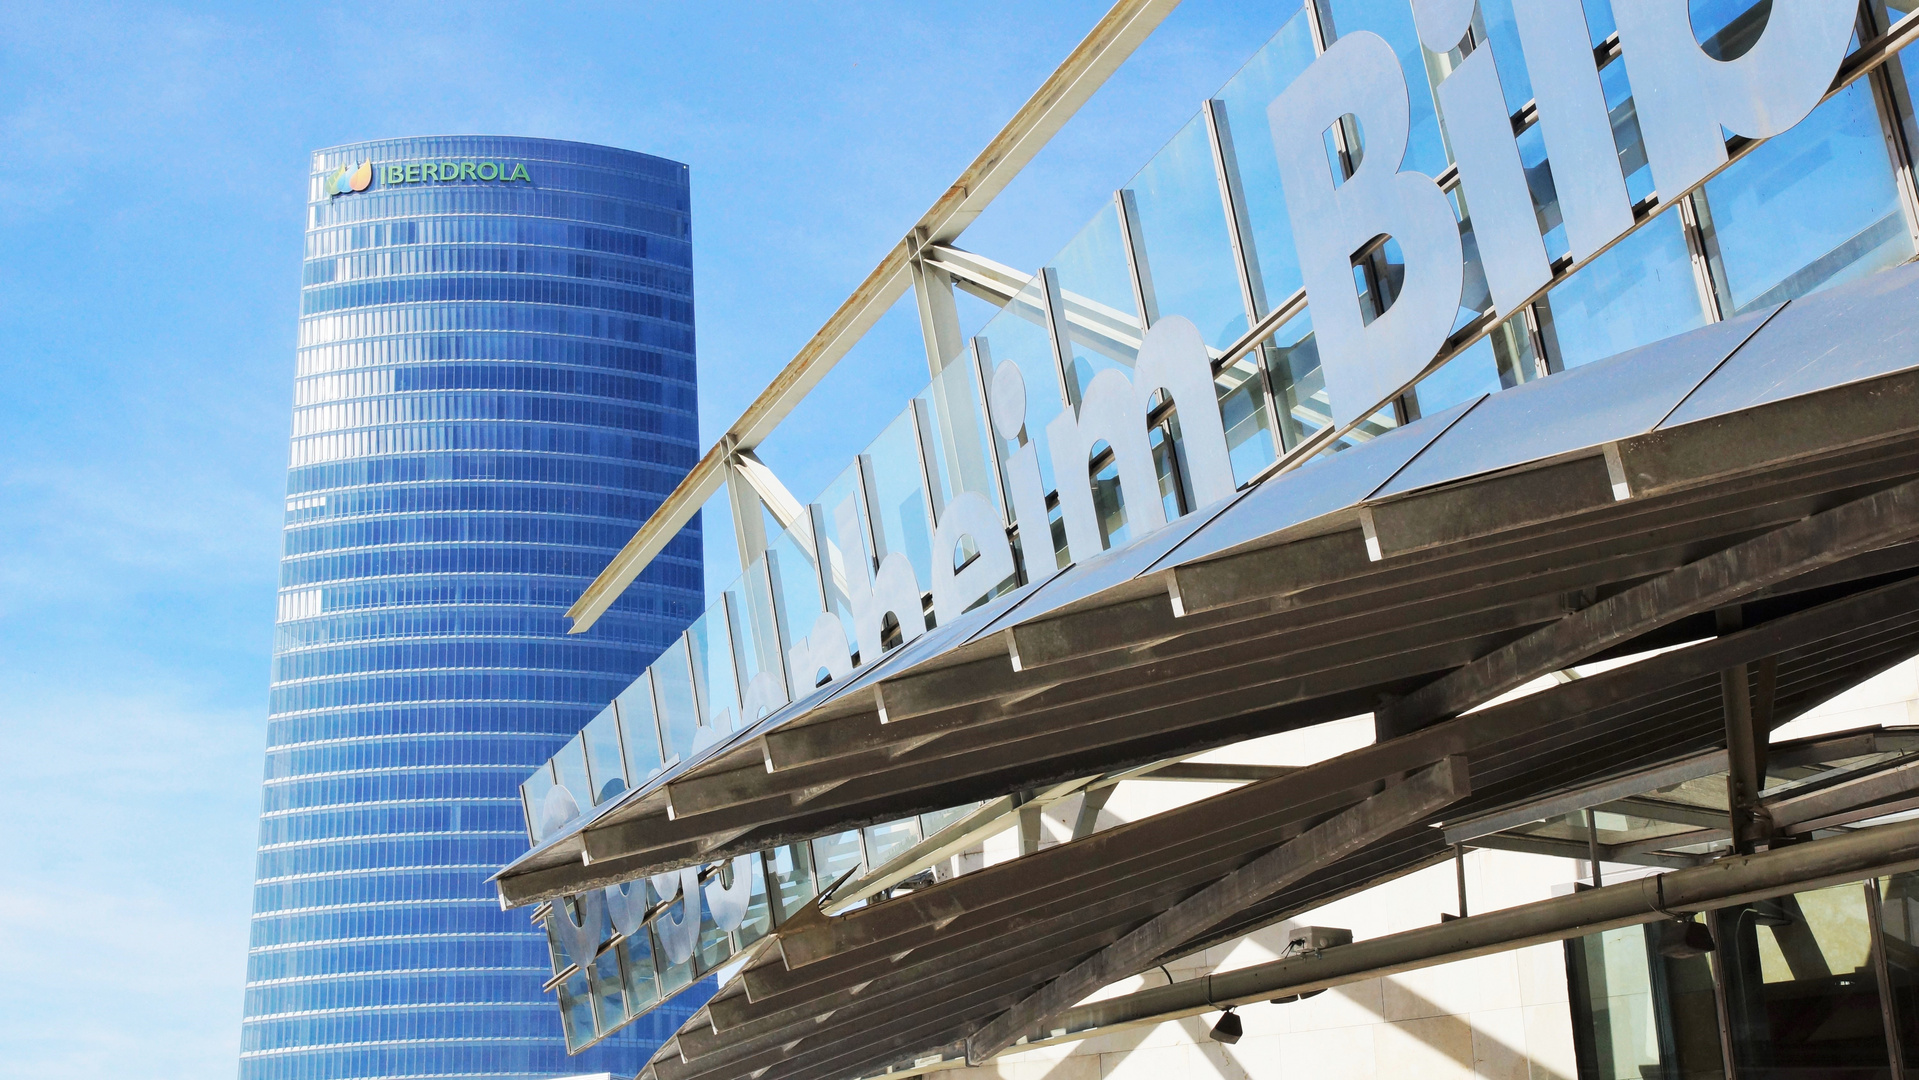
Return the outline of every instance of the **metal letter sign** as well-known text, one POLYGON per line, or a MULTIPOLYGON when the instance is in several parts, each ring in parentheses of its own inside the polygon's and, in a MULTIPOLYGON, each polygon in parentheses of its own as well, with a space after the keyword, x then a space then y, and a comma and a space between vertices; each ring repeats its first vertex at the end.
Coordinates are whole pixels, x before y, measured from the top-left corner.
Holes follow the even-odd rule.
MULTIPOLYGON (((1524 304, 1552 279, 1550 265, 1505 102, 1490 43, 1482 43, 1438 85, 1436 93, 1467 198, 1474 235, 1495 310, 1501 317, 1524 304)), ((1444 54, 1463 39, 1469 26, 1474 5, 1453 0, 1419 0, 1414 10, 1420 35, 1428 48, 1444 54)))
POLYGON ((1637 0, 1615 4, 1616 23, 1632 80, 1639 123, 1657 191, 1666 202, 1689 190, 1728 160, 1720 128, 1754 139, 1777 136, 1797 124, 1820 102, 1846 52, 1858 9, 1850 0, 1783 0, 1773 3, 1763 33, 1747 52, 1727 62, 1709 57, 1695 40, 1686 0, 1637 0))
POLYGON ((1334 419, 1340 426, 1356 422, 1418 375, 1443 345, 1455 319, 1463 283, 1463 247, 1450 202, 1430 176, 1398 169, 1408 145, 1410 109, 1406 83, 1391 45, 1375 34, 1360 32, 1340 38, 1268 107, 1274 145, 1334 419), (1383 236, 1397 241, 1405 260, 1404 282, 1389 309, 1366 324, 1353 281, 1353 259, 1383 236), (1366 151, 1354 175, 1337 182, 1323 143, 1324 133, 1348 114, 1356 118, 1366 151))
MULTIPOLYGON (((1335 40, 1268 108, 1279 171, 1335 424, 1349 427, 1402 392, 1443 349, 1457 319, 1467 272, 1460 226, 1451 201, 1431 176, 1400 169, 1409 142, 1410 108, 1406 78, 1391 45, 1375 34, 1358 31, 1335 40), (1355 286, 1356 261, 1391 239, 1404 255, 1404 276, 1395 296, 1368 323, 1355 286), (1334 165, 1325 149, 1328 130, 1345 122, 1360 140, 1357 166, 1334 165)), ((932 472, 925 473, 935 517, 932 581, 920 582, 908 557, 877 542, 869 558, 859 503, 807 507, 824 611, 792 613, 798 635, 787 650, 789 688, 774 670, 757 673, 739 700, 712 701, 698 747, 720 740, 737 705, 746 726, 854 670, 851 645, 864 665, 880 659, 893 621, 902 643, 927 633, 921 597, 930 587, 936 624, 947 625, 1016 573, 1008 527, 1018 526, 1028 583, 1047 577, 1056 565, 1038 442, 1026 426, 1028 386, 1016 365, 1003 361, 982 388, 989 422, 1004 442, 1005 513, 979 491, 957 490, 942 504, 932 472), (850 643, 832 597, 844 593, 855 638, 850 643)), ((1612 0, 1659 202, 1671 204, 1728 162, 1722 128, 1753 139, 1777 136, 1803 119, 1824 97, 1848 47, 1857 11, 1853 0, 1776 0, 1754 45, 1731 60, 1711 57, 1694 36, 1687 0, 1612 0)), ((1183 476, 1199 507, 1233 496, 1236 487, 1206 342, 1191 321, 1170 312, 1144 333, 1132 371, 1101 370, 1077 402, 1048 423, 1046 433, 1071 560, 1084 563, 1104 548, 1088 475, 1091 452, 1103 442, 1113 450, 1130 534, 1137 540, 1166 524, 1146 421, 1161 395, 1178 409, 1183 476)), ((1422 44, 1434 53, 1468 52, 1435 89, 1495 311, 1503 317, 1553 281, 1490 42, 1469 40, 1475 0, 1414 0, 1415 24, 1422 44)), ((1511 0, 1571 257, 1582 264, 1632 229, 1635 223, 1582 6, 1572 0, 1511 0)), ((641 935, 649 916, 666 962, 685 964, 698 946, 702 901, 722 931, 742 927, 752 900, 753 861, 741 856, 704 884, 694 867, 651 877, 654 904, 641 884, 590 891, 550 909, 555 945, 585 969, 613 931, 641 935)), ((581 814, 573 793, 555 784, 537 808, 545 836, 561 831, 581 814)), ((741 614, 728 608, 722 635, 741 614)))

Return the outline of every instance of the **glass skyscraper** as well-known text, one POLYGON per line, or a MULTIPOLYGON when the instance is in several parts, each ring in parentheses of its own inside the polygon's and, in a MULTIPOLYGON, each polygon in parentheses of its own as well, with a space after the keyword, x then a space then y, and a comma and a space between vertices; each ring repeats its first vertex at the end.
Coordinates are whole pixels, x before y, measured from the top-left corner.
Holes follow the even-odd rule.
POLYGON ((638 153, 570 142, 496 137, 434 137, 360 143, 315 153, 310 185, 287 507, 240 1075, 245 1080, 460 1076, 533 1077, 637 1069, 688 1010, 670 1007, 582 1055, 568 1057, 545 983, 552 974, 545 937, 524 911, 503 912, 487 877, 527 847, 517 786, 648 665, 702 607, 701 538, 695 521, 591 632, 569 637, 563 613, 698 456, 688 177, 685 165, 638 153))

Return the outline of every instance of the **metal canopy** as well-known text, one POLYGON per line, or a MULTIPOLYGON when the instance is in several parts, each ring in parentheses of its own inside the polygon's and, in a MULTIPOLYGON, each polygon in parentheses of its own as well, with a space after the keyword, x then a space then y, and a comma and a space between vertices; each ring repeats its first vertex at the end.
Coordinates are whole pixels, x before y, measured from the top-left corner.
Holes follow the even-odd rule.
POLYGON ((1721 604, 1763 593, 1746 626, 1815 608, 1865 581, 1919 564, 1911 499, 1895 489, 1919 477, 1918 355, 1906 344, 1919 326, 1919 269, 1909 266, 1460 407, 1263 483, 1155 533, 976 609, 634 790, 500 872, 501 897, 514 905, 865 824, 1138 765, 1376 708, 1417 725, 1489 697, 1496 679, 1466 686, 1484 659, 1534 633, 1558 634, 1550 659, 1563 664, 1711 635, 1711 618, 1686 605, 1634 604, 1629 632, 1583 611, 1690 565, 1695 599, 1721 604), (1735 552, 1705 572, 1695 565, 1739 544, 1767 552, 1795 539, 1797 559, 1775 558, 1764 576, 1735 552), (1791 360, 1811 342, 1844 361, 1816 367, 1791 360), (1735 411, 1707 413, 1701 402, 1727 402, 1735 411))
MULTIPOLYGON (((775 1068, 783 1079, 862 1075, 934 1054, 980 1060, 1016 1036, 1041 1037, 1077 995, 1063 993, 1045 1009, 1012 1010, 1039 989, 1145 935, 1153 945, 1128 957, 1126 974, 1186 954, 1452 856, 1440 823, 1476 819, 1594 779, 1621 776, 1633 791, 1648 790, 1662 778, 1643 774, 1648 765, 1699 754, 1721 737, 1717 672, 1726 663, 1771 652, 1785 636, 1805 643, 1779 655, 1780 715, 1790 716, 1919 648, 1919 579, 1907 578, 1729 635, 1487 709, 1396 739, 829 919, 812 909, 785 924, 774 947, 766 948, 656 1055, 642 1079, 749 1078, 775 1068), (1225 881, 1279 858, 1304 834, 1340 821, 1375 832, 1249 905, 1210 903, 1225 881), (1176 936, 1152 935, 1166 914, 1199 911, 1176 936), (1448 768, 1463 771, 1436 799, 1418 782, 1448 768), (989 1031, 970 1056, 963 1044, 989 1031), (1398 815, 1385 803, 1400 791, 1398 815)), ((1850 735, 1776 747, 1782 765, 1845 759, 1879 749, 1850 735)), ((1903 770, 1867 773, 1882 784, 1903 770)), ((1812 792, 1844 790, 1843 780, 1812 792)))
MULTIPOLYGON (((829 917, 827 897, 786 921, 641 1073, 648 1080, 829 1080, 939 1059, 984 1061, 1010 1045, 1054 1036, 1090 989, 1451 857, 1453 842, 1575 855, 1592 848, 1552 824, 1576 805, 1649 822, 1638 834, 1606 836, 1602 856, 1675 869, 1700 863, 1730 839, 1729 803, 1687 794, 1741 764, 1726 748, 1732 688, 1774 727, 1919 650, 1919 355, 1905 345, 1919 324, 1919 268, 1906 267, 1462 406, 1255 486, 1155 533, 981 606, 629 793, 500 873, 502 899, 516 904, 878 821, 1144 766, 1266 734, 1373 710, 1381 736, 1373 746, 829 917), (1631 663, 1488 705, 1514 686, 1571 665, 1630 656, 1631 663)), ((1870 817, 1919 807, 1911 734, 1861 734, 1772 748, 1764 810, 1781 835, 1827 835, 1870 817)))

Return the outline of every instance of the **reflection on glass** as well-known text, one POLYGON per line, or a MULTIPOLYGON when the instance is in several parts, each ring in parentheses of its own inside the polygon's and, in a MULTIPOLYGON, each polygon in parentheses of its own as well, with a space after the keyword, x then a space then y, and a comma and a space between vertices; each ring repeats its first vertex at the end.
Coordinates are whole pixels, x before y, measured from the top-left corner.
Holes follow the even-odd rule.
MULTIPOLYGON (((987 372, 996 371, 999 364, 1012 363, 1018 367, 1025 386, 1024 432, 1026 440, 1036 445, 1044 490, 1055 489, 1045 433, 1046 427, 1064 406, 1061 381, 1044 324, 1044 301, 1037 284, 1027 286, 984 329, 977 338, 987 372)), ((1004 465, 1015 446, 1001 438, 998 449, 1004 465)), ((1000 438, 996 429, 992 437, 1000 438)))
POLYGON ((1482 395, 1496 392, 1502 388, 1491 338, 1483 338, 1416 384, 1413 395, 1419 415, 1430 416, 1482 395))
POLYGON ((754 562, 736 585, 731 604, 735 652, 741 666, 738 672, 742 698, 741 727, 750 726, 764 717, 746 714, 744 700, 758 676, 769 673, 786 692, 782 654, 793 645, 789 620, 795 616, 805 621, 800 633, 809 631, 812 618, 821 610, 817 574, 808 553, 788 531, 773 535, 767 554, 754 562), (780 590, 796 590, 797 607, 786 607, 787 593, 780 590))
POLYGON ((1411 129, 1402 168, 1436 176, 1450 163, 1440 135, 1423 49, 1418 40, 1412 18, 1411 5, 1404 0, 1319 0, 1322 22, 1329 41, 1361 30, 1379 34, 1394 48, 1406 78, 1411 105, 1411 129))
POLYGON ((1517 137, 1517 143, 1530 194, 1533 200, 1539 228, 1544 238, 1548 260, 1556 260, 1568 254, 1570 250, 1549 162, 1546 158, 1543 130, 1539 124, 1533 124, 1517 137))
POLYGON ((988 448, 986 423, 980 402, 975 366, 968 356, 948 365, 920 396, 926 402, 934 433, 931 447, 937 479, 941 486, 942 502, 949 502, 961 492, 974 492, 985 496, 998 507, 1002 498, 994 477, 988 448))
POLYGON ((773 928, 766 884, 766 878, 761 854, 756 852, 749 855, 750 895, 746 914, 739 928, 734 931, 736 947, 743 949, 766 935, 773 928))
POLYGON ((873 866, 881 866, 897 855, 909 849, 921 839, 917 818, 910 818, 866 827, 865 831, 867 848, 873 866))
POLYGON ((1463 189, 1455 188, 1448 196, 1459 224, 1464 264, 1462 291, 1453 331, 1457 332, 1491 309, 1493 304, 1476 235, 1473 229, 1469 205, 1465 202, 1463 189))
POLYGON ((812 857, 819 888, 824 889, 832 885, 848 872, 862 865, 864 861, 859 830, 853 830, 812 840, 812 857))
POLYGON ((1310 309, 1286 321, 1262 347, 1275 397, 1279 405, 1281 437, 1286 448, 1290 449, 1331 424, 1331 411, 1312 326, 1310 309))
POLYGON ((1533 336, 1523 312, 1512 316, 1494 328, 1489 335, 1500 388, 1510 388, 1543 376, 1547 372, 1536 349, 1533 336))
POLYGON ((1719 910, 1714 920, 1732 1046, 1738 1075, 1763 1080, 1800 1076, 1887 1077, 1889 1057, 1872 957, 1865 889, 1856 883, 1719 910))
MULTIPOLYGON (((817 501, 826 516, 826 547, 830 573, 827 577, 828 607, 841 621, 849 646, 856 649, 857 637, 847 588, 853 581, 863 585, 871 579, 870 551, 866 525, 867 515, 857 462, 843 471, 822 493, 817 501), (849 525, 857 540, 858 550, 843 552, 841 542, 845 526, 849 525)), ((810 633, 810 625, 792 627, 791 634, 810 633)))
POLYGON ((1767 23, 1773 0, 1689 0, 1689 16, 1695 38, 1704 52, 1716 60, 1729 61, 1745 54, 1758 39, 1767 23))
POLYGON ((930 837, 941 830, 962 820, 969 814, 976 810, 980 804, 976 802, 943 810, 920 815, 922 836, 930 837))
POLYGON ((673 759, 684 760, 691 757, 698 732, 698 710, 689 663, 686 637, 682 636, 666 649, 650 668, 657 697, 657 706, 662 714, 661 727, 667 750, 673 759))
POLYGON ((1138 230, 1134 237, 1143 280, 1152 283, 1152 307, 1158 319, 1181 315, 1192 321, 1212 348, 1223 349, 1245 334, 1248 324, 1204 116, 1196 116, 1127 184, 1137 209, 1138 230))
POLYGON ((809 844, 801 843, 781 846, 772 851, 772 876, 779 906, 779 921, 783 923, 797 914, 817 893, 809 844))
MULTIPOLYGON (((1277 456, 1258 359, 1260 352, 1254 349, 1223 368, 1215 379, 1218 402, 1236 485, 1244 485, 1275 460, 1277 456)), ((1169 503, 1168 520, 1178 515, 1169 503)))
POLYGON ((728 613, 723 601, 714 605, 688 628, 684 639, 689 642, 701 708, 701 724, 706 730, 698 734, 698 741, 701 746, 735 729, 739 715, 739 688, 731 646, 728 613))
POLYGON ((1589 1080, 1641 1080, 1646 1076, 1688 1080, 1723 1077, 1712 972, 1705 956, 1678 958, 1661 955, 1660 946, 1677 928, 1665 923, 1624 927, 1565 942, 1575 1046, 1580 1076, 1589 1080))
POLYGON ((915 430, 915 411, 910 407, 886 427, 865 452, 864 458, 871 470, 872 523, 875 532, 876 558, 881 561, 894 552, 905 553, 923 590, 931 583, 931 509, 928 505, 915 430))
POLYGON ((591 783, 592 804, 598 805, 626 790, 627 785, 615 707, 610 704, 582 731, 591 783))
POLYGON ((640 1012, 658 1000, 660 991, 653 963, 650 936, 643 931, 636 936, 629 938, 618 947, 623 960, 626 983, 626 994, 629 1010, 634 1013, 640 1012))
POLYGON ((1552 336, 1547 339, 1565 368, 1572 368, 1704 325, 1705 320, 1678 212, 1669 208, 1550 292, 1548 306, 1552 336))
POLYGON ((551 761, 544 764, 524 781, 521 786, 522 799, 529 838, 535 845, 547 838, 549 832, 543 819, 544 802, 548 793, 554 785, 551 761))
POLYGON ((583 738, 576 734, 552 760, 557 780, 573 798, 579 809, 583 811, 593 806, 591 786, 588 780, 583 738))
MULTIPOLYGON (((649 924, 647 929, 650 936, 650 948, 655 960, 655 966, 662 996, 668 996, 691 984, 694 978, 694 971, 692 959, 676 964, 670 962, 659 940, 657 924, 649 924)), ((683 910, 687 901, 683 896, 671 905, 663 914, 677 923, 678 919, 684 917, 683 910)))
POLYGON ((1913 254, 1913 244, 1898 197, 1869 82, 1860 80, 1824 104, 1793 129, 1769 141, 1706 185, 1706 200, 1732 310, 1743 311, 1774 304, 1902 262, 1913 254))
POLYGON ((599 955, 593 964, 592 986, 594 991, 595 1011, 599 1034, 609 1033, 626 1019, 627 1011, 624 996, 624 981, 620 968, 618 952, 614 950, 607 950, 599 955))
POLYGON ((628 777, 634 786, 643 784, 659 772, 663 763, 659 729, 656 723, 650 673, 644 673, 616 698, 615 703, 623 733, 628 777))
POLYGON ((563 1030, 569 1052, 575 1052, 596 1038, 593 1016, 592 997, 585 975, 576 972, 557 987, 563 1030))
MULTIPOLYGON (((700 974, 704 974, 724 964, 734 951, 732 939, 730 933, 720 928, 714 919, 710 904, 700 903, 700 930, 694 958, 700 974)), ((730 860, 721 864, 717 873, 724 876, 731 866, 730 860)))
POLYGON ((1893 1023, 1907 1061, 1911 1062, 1919 1052, 1919 873, 1908 872, 1880 880, 1881 903, 1880 914, 1881 931, 1880 946, 1884 953, 1892 1001, 1893 1023))
POLYGON ((1136 359, 1141 332, 1117 207, 1109 203, 1048 265, 1054 268, 1067 325, 1075 396, 1083 394, 1094 374, 1101 370, 1132 367, 1136 359))
MULTIPOLYGON (((790 528, 774 536, 766 549, 766 557, 746 572, 739 650, 747 669, 740 674, 743 691, 765 670, 784 683, 787 672, 783 658, 800 638, 807 636, 826 604, 819 596, 819 569, 814 564, 814 552, 790 528)), ((812 690, 810 678, 805 685, 786 685, 789 696, 812 690)), ((761 717, 743 716, 740 723, 758 723, 761 717)), ((801 676, 793 673, 794 684, 801 676)))
POLYGON ((1610 117, 1622 173, 1625 177, 1629 199, 1636 204, 1653 193, 1653 182, 1638 123, 1625 60, 1621 58, 1608 63, 1600 72, 1601 83, 1610 117))
POLYGON ((1278 171, 1267 108, 1315 58, 1309 16, 1301 9, 1219 92, 1233 149, 1233 156, 1245 204, 1253 254, 1249 259, 1258 269, 1267 305, 1279 305, 1303 287, 1278 171))

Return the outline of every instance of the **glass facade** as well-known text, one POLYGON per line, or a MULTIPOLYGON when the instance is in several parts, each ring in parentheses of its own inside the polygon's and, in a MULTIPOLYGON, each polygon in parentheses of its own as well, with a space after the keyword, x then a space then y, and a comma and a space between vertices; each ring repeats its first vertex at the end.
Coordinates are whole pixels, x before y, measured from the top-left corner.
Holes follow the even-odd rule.
MULTIPOLYGON (((701 607, 701 540, 697 518, 588 633, 570 637, 563 613, 698 457, 687 167, 619 149, 527 138, 449 137, 367 142, 315 154, 309 199, 285 534, 240 1074, 243 1080, 442 1076, 537 1077, 600 1071, 633 1074, 692 1007, 666 1007, 580 1057, 567 1056, 562 1026, 541 986, 552 978, 546 933, 522 911, 502 912, 487 877, 528 848, 519 788, 677 638, 701 607)), ((580 772, 623 753, 601 737, 585 741, 580 772)))
MULTIPOLYGON (((948 502, 979 494, 1003 515, 1018 563, 993 596, 1144 536, 1155 526, 1138 491, 1122 491, 1119 454, 1082 415, 1096 383, 1139 379, 1154 328, 1174 318, 1190 321, 1210 361, 1216 400, 1198 403, 1157 391, 1139 398, 1165 520, 1199 510, 1189 434, 1213 404, 1236 489, 1386 434, 1402 424, 1906 262, 1919 250, 1919 205, 1912 150, 1918 130, 1904 56, 1855 73, 1796 125, 1761 142, 1727 142, 1728 164, 1689 189, 1657 193, 1633 83, 1656 90, 1658 68, 1620 43, 1607 0, 1583 2, 1590 54, 1572 24, 1574 62, 1589 61, 1596 153, 1549 147, 1532 99, 1532 74, 1552 53, 1530 56, 1513 0, 1481 0, 1462 40, 1445 54, 1421 45, 1408 0, 1289 0, 1270 9, 1274 35, 1033 275, 966 287, 1000 302, 958 358, 935 358, 935 379, 890 421, 839 477, 813 500, 822 516, 784 532, 620 700, 612 718, 629 762, 642 744, 647 767, 630 766, 620 784, 640 785, 774 710, 910 641, 891 609, 862 635, 852 600, 899 554, 935 627, 966 609, 940 609, 938 584, 981 552, 970 537, 939 536, 948 502), (1401 167, 1435 180, 1459 230, 1463 284, 1450 338, 1385 401, 1336 401, 1314 326, 1331 327, 1340 307, 1307 295, 1268 110, 1333 46, 1361 32, 1384 39, 1406 81, 1411 116, 1401 167), (1470 110, 1446 116, 1446 85, 1479 50, 1490 51, 1531 211, 1501 226, 1489 184, 1477 192, 1456 166, 1453 142, 1474 132, 1470 110), (1496 312, 1479 243, 1534 224, 1550 268, 1532 292, 1496 312), (1565 215, 1581 221, 1575 168, 1603 176, 1615 168, 1622 225, 1575 257, 1565 215), (791 652, 812 626, 839 618, 850 656, 791 652), (749 709, 750 682, 794 658, 806 664, 749 709), (1068 504, 1091 506, 1096 533, 1067 541, 1068 504), (1063 442, 1092 430, 1087 447, 1063 442)), ((1594 1075, 1710 1075, 1723 1064, 1718 1046, 1695 1038, 1714 983, 1708 967, 1665 955, 1637 929, 1592 942, 1575 958, 1597 1024, 1584 1049, 1594 1075)), ((773 926, 816 890, 913 847, 965 808, 826 835, 758 856, 773 926)), ((624 978, 626 1016, 651 999, 630 987, 682 984, 723 960, 723 935, 738 949, 759 939, 760 923, 708 923, 689 905, 699 948, 666 961, 628 935, 622 960, 555 991, 578 1041, 612 1030, 592 1005, 624 978)), ((551 800, 552 791, 601 793, 591 736, 526 780, 526 805, 562 809, 527 817, 536 840, 561 832, 587 800, 551 800)), ((1703 48, 1732 55, 1767 23, 1769 0, 1694 0, 1693 24, 1703 48)), ((1390 310, 1408 277, 1396 241, 1355 252, 1352 285, 1368 322, 1390 310)), ((1335 187, 1355 178, 1368 153, 1365 130, 1350 113, 1323 132, 1335 187)), ((1850 49, 1881 37, 1909 5, 1860 6, 1850 49)), ((553 971, 565 970, 565 949, 554 946, 553 971)), ((926 299, 923 319, 947 306, 926 299)))

